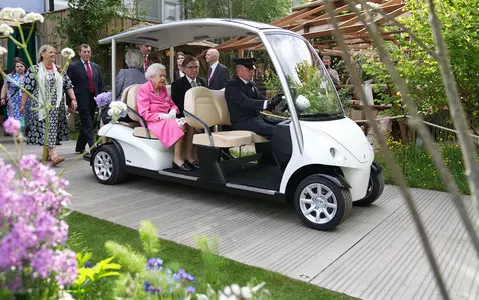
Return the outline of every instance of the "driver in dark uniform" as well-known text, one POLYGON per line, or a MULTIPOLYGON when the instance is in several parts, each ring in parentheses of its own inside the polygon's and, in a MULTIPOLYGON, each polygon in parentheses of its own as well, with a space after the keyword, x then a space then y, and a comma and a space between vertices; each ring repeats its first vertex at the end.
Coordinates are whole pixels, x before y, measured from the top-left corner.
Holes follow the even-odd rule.
POLYGON ((275 98, 268 100, 260 94, 256 86, 252 81, 256 67, 254 66, 255 58, 238 58, 234 60, 236 64, 236 76, 226 84, 225 93, 225 97, 228 107, 233 130, 247 130, 252 131, 259 135, 263 136, 270 140, 273 134, 273 127, 281 121, 268 119, 260 113, 260 110, 270 110, 278 104, 281 98, 275 98))

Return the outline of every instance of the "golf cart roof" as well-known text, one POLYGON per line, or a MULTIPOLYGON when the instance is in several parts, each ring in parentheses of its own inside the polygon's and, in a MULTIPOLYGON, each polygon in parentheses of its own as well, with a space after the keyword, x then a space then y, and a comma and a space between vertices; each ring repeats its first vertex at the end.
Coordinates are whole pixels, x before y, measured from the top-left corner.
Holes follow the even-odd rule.
POLYGON ((173 47, 196 41, 241 36, 256 36, 259 32, 269 30, 282 31, 291 33, 291 32, 278 27, 267 24, 237 19, 208 19, 195 19, 179 21, 163 24, 159 24, 122 33, 99 40, 100 44, 109 44, 113 39, 118 43, 146 44, 157 48, 161 50, 174 46, 173 47))

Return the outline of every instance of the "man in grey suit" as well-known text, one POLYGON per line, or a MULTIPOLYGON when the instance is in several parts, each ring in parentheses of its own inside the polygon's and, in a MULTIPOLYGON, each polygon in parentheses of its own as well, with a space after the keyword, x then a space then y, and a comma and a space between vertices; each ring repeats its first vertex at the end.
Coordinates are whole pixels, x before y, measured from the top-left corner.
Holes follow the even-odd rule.
POLYGON ((215 49, 209 49, 206 53, 205 57, 207 64, 208 62, 209 67, 207 75, 207 80, 208 88, 214 90, 220 90, 226 87, 226 83, 228 82, 230 77, 227 67, 219 62, 219 52, 215 49))

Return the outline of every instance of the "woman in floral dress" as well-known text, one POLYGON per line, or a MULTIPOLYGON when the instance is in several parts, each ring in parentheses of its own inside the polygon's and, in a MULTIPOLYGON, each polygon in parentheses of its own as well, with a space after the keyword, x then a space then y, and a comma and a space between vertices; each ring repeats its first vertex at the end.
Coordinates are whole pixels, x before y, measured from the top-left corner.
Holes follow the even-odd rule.
MULTIPOLYGON (((22 92, 19 86, 21 86, 24 80, 26 65, 22 61, 18 60, 14 62, 14 69, 11 74, 8 74, 5 79, 3 86, 1 90, 1 97, 0 106, 6 106, 6 117, 13 117, 17 120, 25 120, 25 117, 20 111, 22 92)), ((28 114, 28 108, 24 111, 28 114)))
POLYGON ((58 154, 55 148, 58 136, 62 140, 69 140, 69 130, 67 124, 60 124, 66 122, 66 118, 59 118, 63 114, 59 111, 65 109, 65 99, 63 95, 65 91, 72 100, 72 109, 76 109, 77 105, 72 83, 66 73, 62 73, 60 66, 55 65, 56 55, 55 48, 50 45, 43 45, 39 51, 39 63, 29 68, 25 76, 24 83, 25 89, 31 93, 35 98, 29 98, 25 92, 22 96, 22 102, 20 112, 24 112, 27 100, 31 102, 31 110, 29 119, 27 120, 25 136, 28 144, 35 144, 43 146, 46 134, 46 119, 48 116, 48 137, 47 141, 48 149, 48 158, 54 166, 62 162, 64 158, 58 154), (44 103, 49 107, 47 115, 44 103))

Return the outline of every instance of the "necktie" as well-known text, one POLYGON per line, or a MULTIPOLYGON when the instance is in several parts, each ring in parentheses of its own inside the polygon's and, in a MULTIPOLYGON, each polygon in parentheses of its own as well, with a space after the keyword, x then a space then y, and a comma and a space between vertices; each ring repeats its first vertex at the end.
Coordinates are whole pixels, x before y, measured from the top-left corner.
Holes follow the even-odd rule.
POLYGON ((212 69, 211 66, 208 70, 207 76, 208 78, 208 86, 211 82, 212 69))
POLYGON ((197 87, 198 85, 196 81, 194 80, 192 81, 191 82, 191 86, 193 87, 197 87))
POLYGON ((93 76, 91 68, 89 63, 88 62, 84 63, 86 64, 87 73, 89 80, 89 92, 93 94, 95 91, 93 79, 93 76))

